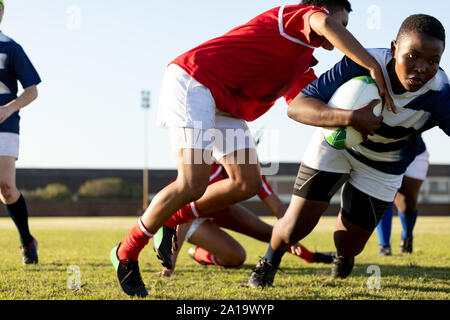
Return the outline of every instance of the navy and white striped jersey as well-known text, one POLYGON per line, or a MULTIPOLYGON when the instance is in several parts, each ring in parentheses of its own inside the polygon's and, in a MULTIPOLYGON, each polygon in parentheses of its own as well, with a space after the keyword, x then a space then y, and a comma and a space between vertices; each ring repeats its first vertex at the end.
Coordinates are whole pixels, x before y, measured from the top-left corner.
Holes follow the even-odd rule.
MULTIPOLYGON (((439 126, 450 137, 450 90, 449 81, 445 73, 442 69, 417 92, 408 92, 398 95, 393 93, 387 70, 387 66, 392 57, 389 49, 368 49, 369 53, 376 59, 382 68, 387 84, 388 89, 397 108, 397 115, 384 109, 382 124, 368 140, 351 149, 346 149, 354 158, 380 171, 390 174, 403 174, 408 166, 416 156, 425 150, 425 145, 421 137, 421 133, 435 126, 439 126)), ((316 98, 327 103, 338 88, 347 81, 355 77, 370 74, 367 70, 352 61, 348 57, 344 57, 340 62, 313 82, 302 91, 303 95, 316 98)))
MULTIPOLYGON (((40 77, 30 61, 21 46, 11 39, 0 32, 0 107, 17 98, 18 86, 17 81, 19 81, 24 88, 41 83, 40 77)), ((16 112, 0 125, 0 132, 6 132, 19 133, 19 120, 20 122, 19 112, 16 112)))

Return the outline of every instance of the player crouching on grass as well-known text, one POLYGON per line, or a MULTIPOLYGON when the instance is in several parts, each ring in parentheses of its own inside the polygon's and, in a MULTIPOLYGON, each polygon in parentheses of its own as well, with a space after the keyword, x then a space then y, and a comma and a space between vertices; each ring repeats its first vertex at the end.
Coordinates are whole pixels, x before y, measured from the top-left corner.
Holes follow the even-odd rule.
MULTIPOLYGON (((168 128, 177 161, 178 176, 176 181, 159 192, 123 242, 113 248, 110 256, 120 284, 126 294, 144 297, 148 294, 139 272, 138 255, 157 231, 163 226, 161 240, 157 246, 158 256, 171 263, 171 243, 175 231, 163 224, 179 210, 192 218, 207 215, 256 195, 261 187, 261 175, 255 146, 246 122, 255 120, 269 110, 279 98, 288 93, 309 69, 314 49, 321 47, 330 50, 335 46, 368 71, 379 85, 382 97, 392 106, 392 99, 387 92, 385 80, 380 67, 376 61, 345 28, 351 8, 347 0, 306 1, 317 6, 303 5, 290 5, 274 8, 244 24, 181 55, 168 65, 163 81, 159 101, 159 125, 168 128), (208 186, 212 155, 224 166, 229 178, 208 186)), ((369 112, 355 111, 356 115, 366 116, 354 122, 367 123, 372 127, 380 121, 369 112)), ((329 125, 341 125, 341 121, 329 125)))
MULTIPOLYGON (((269 247, 264 258, 259 261, 249 280, 250 287, 262 287, 271 286, 283 255, 290 245, 306 237, 315 227, 333 195, 342 185, 341 206, 334 233, 334 239, 338 254, 333 262, 332 277, 345 278, 351 272, 355 256, 360 253, 386 210, 391 204, 397 191, 401 184, 404 172, 417 155, 423 152, 425 147, 420 137, 421 133, 437 125, 450 136, 450 112, 449 103, 450 95, 447 75, 439 66, 445 46, 445 31, 441 23, 433 17, 421 14, 408 17, 402 24, 396 39, 391 45, 391 49, 370 49, 369 51, 379 62, 388 81, 388 88, 397 108, 395 113, 385 109, 382 114, 383 120, 380 127, 360 145, 351 149, 337 150, 329 147, 318 129, 311 140, 300 168, 289 207, 284 217, 276 222, 269 247)), ((335 117, 335 112, 326 104, 341 85, 354 77, 367 75, 367 71, 345 57, 337 65, 314 81, 297 96, 289 107, 288 116, 301 123, 318 126, 328 119, 335 117)))
MULTIPOLYGON (((30 234, 28 222, 28 213, 26 203, 23 197, 17 189, 15 181, 15 163, 18 157, 19 149, 19 110, 29 104, 37 98, 37 86, 41 81, 35 69, 20 45, 7 36, 0 32, 0 149, 0 200, 4 204, 9 215, 14 222, 19 232, 22 251, 22 260, 23 264, 38 264, 37 242, 35 238, 30 234), (23 93, 17 98, 17 81, 19 81, 24 89, 23 93)), ((0 0, 0 23, 3 18, 4 8, 4 1, 0 0)))

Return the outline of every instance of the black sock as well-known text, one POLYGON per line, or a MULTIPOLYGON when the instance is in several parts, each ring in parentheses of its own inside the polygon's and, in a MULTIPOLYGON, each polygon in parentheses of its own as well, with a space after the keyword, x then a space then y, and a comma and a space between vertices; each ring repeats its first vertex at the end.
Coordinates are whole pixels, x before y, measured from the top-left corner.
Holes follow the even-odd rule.
POLYGON ((286 251, 282 250, 274 250, 269 243, 268 249, 264 257, 272 266, 277 267, 280 265, 281 261, 282 258, 286 251))
POLYGON ((19 232, 21 244, 27 244, 34 240, 30 233, 28 223, 28 212, 25 200, 21 194, 19 198, 15 203, 9 205, 5 205, 7 211, 9 215, 14 222, 19 232))

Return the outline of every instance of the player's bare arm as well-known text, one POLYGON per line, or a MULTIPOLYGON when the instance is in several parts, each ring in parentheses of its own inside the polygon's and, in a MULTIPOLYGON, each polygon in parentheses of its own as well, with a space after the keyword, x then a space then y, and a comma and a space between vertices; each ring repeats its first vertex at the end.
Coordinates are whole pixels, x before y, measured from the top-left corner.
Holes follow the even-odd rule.
MULTIPOLYGON (((352 60, 358 64, 369 70, 371 76, 378 85, 379 91, 385 105, 390 111, 395 112, 395 107, 392 98, 389 93, 380 65, 378 63, 366 50, 352 34, 345 28, 346 22, 342 23, 322 12, 317 12, 311 16, 310 21, 311 28, 320 36, 325 37, 331 44, 342 52, 352 60)), ((323 47, 330 50, 333 47, 323 47)), ((344 21, 346 19, 339 19, 344 21)))
POLYGON ((18 111, 32 102, 37 98, 38 94, 37 87, 35 84, 24 89, 23 93, 16 99, 10 102, 5 105, 0 107, 0 123, 2 123, 10 117, 14 113, 18 111))
POLYGON ((300 94, 292 101, 287 110, 288 117, 298 122, 309 125, 321 127, 339 127, 352 126, 362 134, 364 139, 366 139, 368 135, 372 135, 379 127, 383 118, 382 116, 374 116, 373 109, 379 102, 379 100, 373 100, 368 104, 356 110, 347 110, 332 108, 320 100, 300 94))
POLYGON ((286 207, 275 193, 272 193, 272 194, 263 199, 264 204, 267 206, 274 216, 275 216, 279 219, 283 216, 286 210, 286 207))

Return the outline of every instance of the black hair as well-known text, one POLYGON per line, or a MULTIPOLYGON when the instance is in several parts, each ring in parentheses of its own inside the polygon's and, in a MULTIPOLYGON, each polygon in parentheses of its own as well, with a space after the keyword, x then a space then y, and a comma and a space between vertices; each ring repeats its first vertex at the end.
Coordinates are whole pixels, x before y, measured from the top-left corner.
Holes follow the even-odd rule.
POLYGON ((413 32, 424 34, 428 35, 444 42, 445 46, 445 30, 443 26, 439 20, 432 16, 424 14, 416 14, 410 16, 404 20, 399 30, 397 37, 397 41, 407 34, 413 32))
POLYGON ((345 10, 350 13, 352 10, 350 2, 347 0, 302 0, 300 4, 304 5, 308 5, 318 7, 324 7, 331 11, 334 11, 345 10))

